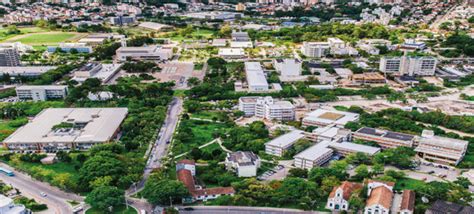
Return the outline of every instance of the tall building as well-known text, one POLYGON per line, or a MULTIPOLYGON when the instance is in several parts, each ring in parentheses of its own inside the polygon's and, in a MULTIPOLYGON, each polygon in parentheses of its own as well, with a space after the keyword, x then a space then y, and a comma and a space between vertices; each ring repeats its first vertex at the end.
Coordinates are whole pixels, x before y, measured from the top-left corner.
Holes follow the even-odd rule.
POLYGON ((404 56, 402 57, 382 57, 380 60, 379 70, 385 73, 394 73, 401 76, 405 75, 412 76, 431 76, 435 74, 436 67, 438 60, 433 57, 416 57, 404 56))
POLYGON ((18 51, 14 48, 0 48, 0 66, 20 66, 20 57, 18 51))
POLYGON ((305 56, 310 57, 320 58, 325 56, 329 53, 330 47, 329 43, 327 42, 304 42, 302 48, 302 52, 305 56))
POLYGON ((246 116, 255 116, 260 118, 264 118, 270 120, 282 120, 286 121, 295 119, 295 107, 291 102, 287 101, 274 101, 272 97, 266 96, 268 97, 243 97, 239 98, 239 110, 244 112, 246 116))
POLYGON ((16 87, 16 93, 19 99, 23 100, 44 101, 50 99, 64 99, 67 95, 68 91, 68 87, 67 86, 57 85, 42 85, 34 86, 24 85, 26 86, 22 86, 16 87))

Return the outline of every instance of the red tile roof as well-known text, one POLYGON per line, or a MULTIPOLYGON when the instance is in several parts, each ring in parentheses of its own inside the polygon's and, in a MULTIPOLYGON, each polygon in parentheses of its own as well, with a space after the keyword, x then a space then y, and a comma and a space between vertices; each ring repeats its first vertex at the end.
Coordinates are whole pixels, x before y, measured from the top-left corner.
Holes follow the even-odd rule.
POLYGON ((192 193, 194 197, 198 196, 213 195, 233 194, 235 193, 235 192, 234 188, 230 187, 216 187, 214 188, 210 188, 198 190, 196 190, 192 193))
POLYGON ((371 206, 377 204, 381 205, 382 206, 387 209, 391 209, 390 208, 392 204, 393 197, 393 193, 391 190, 384 186, 380 186, 373 189, 372 190, 370 196, 367 200, 366 206, 371 206))
POLYGON ((368 183, 371 183, 376 182, 386 184, 388 186, 394 187, 395 186, 395 182, 380 181, 378 180, 370 180, 369 178, 368 183))
POLYGON ((194 160, 184 159, 179 161, 178 160, 177 164, 184 164, 195 165, 195 161, 194 160))
POLYGON ((345 181, 339 186, 334 187, 329 196, 329 198, 334 198, 334 197, 336 193, 337 189, 341 188, 343 192, 343 197, 345 201, 349 200, 349 199, 352 194, 352 192, 358 189, 362 189, 363 187, 363 185, 359 183, 345 181))
POLYGON ((190 192, 194 191, 195 187, 195 184, 194 179, 190 171, 186 169, 182 169, 177 172, 177 177, 179 181, 180 181, 185 185, 189 192, 190 192))
POLYGON ((415 192, 411 190, 404 190, 402 195, 402 199, 400 207, 400 210, 407 210, 414 211, 415 201, 415 192))
POLYGON ((177 172, 177 176, 178 180, 182 182, 186 187, 192 196, 195 197, 209 195, 217 195, 230 194, 234 194, 235 192, 234 188, 230 187, 221 187, 202 189, 196 189, 195 185, 194 178, 189 170, 185 169, 182 169, 177 172))

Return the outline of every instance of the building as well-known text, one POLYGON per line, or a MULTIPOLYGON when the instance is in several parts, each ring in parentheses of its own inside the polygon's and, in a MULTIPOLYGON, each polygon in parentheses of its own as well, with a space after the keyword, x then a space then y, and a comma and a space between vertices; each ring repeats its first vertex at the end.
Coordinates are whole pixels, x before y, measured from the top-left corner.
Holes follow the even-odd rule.
POLYGON ((23 100, 44 101, 51 99, 63 99, 67 96, 68 92, 68 88, 67 86, 57 85, 39 85, 35 86, 29 85, 22 85, 24 86, 20 86, 16 87, 16 93, 19 99, 23 100))
POLYGON ((68 53, 74 50, 78 52, 79 53, 92 53, 93 51, 92 47, 87 45, 86 43, 60 43, 58 47, 50 46, 47 47, 47 51, 50 53, 53 53, 58 49, 63 52, 68 52, 68 53))
POLYGON ((470 214, 474 213, 474 208, 471 206, 464 206, 450 202, 440 200, 436 200, 425 212, 425 214, 442 214, 440 213, 452 214, 456 213, 457 214, 470 214))
POLYGON ((0 213, 3 214, 30 214, 31 212, 23 205, 14 203, 13 199, 7 197, 3 195, 0 195, 0 213))
POLYGON ((283 79, 286 77, 296 77, 301 76, 302 72, 302 63, 300 60, 296 59, 274 59, 273 62, 274 67, 283 79))
POLYGON ((268 97, 243 97, 239 98, 239 110, 244 112, 246 116, 255 116, 260 118, 264 118, 270 120, 275 120, 286 121, 295 119, 295 107, 291 102, 287 101, 275 101, 272 97, 266 96, 268 97))
POLYGON ((355 139, 371 142, 374 142, 381 146, 384 149, 392 148, 396 148, 401 146, 408 147, 413 147, 416 136, 407 134, 378 129, 366 127, 363 127, 358 130, 354 132, 352 137, 355 139))
POLYGON ((387 186, 378 186, 372 189, 369 189, 369 196, 366 202, 366 206, 364 210, 364 214, 376 214, 374 213, 386 214, 390 213, 390 211, 392 204, 393 197, 393 193, 391 189, 386 187, 387 186))
POLYGON ((402 196, 402 200, 400 204, 399 211, 400 214, 412 214, 414 213, 415 203, 415 192, 412 190, 403 190, 402 196))
POLYGON ((121 68, 122 64, 104 64, 97 62, 90 62, 85 65, 74 71, 72 79, 80 83, 82 83, 89 78, 96 78, 102 81, 102 83, 106 83, 111 80, 114 76, 116 74, 120 71, 120 66, 121 68))
POLYGON ((295 167, 305 169, 310 169, 314 167, 318 167, 321 166, 326 163, 330 160, 333 154, 333 150, 328 148, 327 148, 330 142, 328 141, 322 141, 301 152, 294 156, 294 163, 295 167))
POLYGON ((344 127, 344 125, 348 122, 353 122, 358 121, 359 117, 359 114, 334 110, 319 109, 306 114, 302 121, 302 125, 307 127, 309 126, 313 126, 317 127, 322 126, 334 125, 338 127, 344 127))
POLYGON ((350 78, 353 84, 385 84, 386 82, 386 80, 384 76, 377 72, 368 72, 370 73, 353 74, 350 78))
POLYGON ((247 32, 242 32, 244 31, 239 32, 234 31, 231 35, 233 43, 234 42, 247 42, 251 41, 251 40, 247 32))
POLYGON ((433 130, 423 130, 421 137, 418 140, 418 145, 415 149, 419 157, 420 157, 426 160, 445 165, 457 165, 463 159, 468 147, 468 141, 450 138, 438 136, 435 136, 433 130))
POLYGON ((333 125, 323 127, 319 127, 315 129, 311 132, 305 132, 306 138, 314 142, 329 141, 346 141, 350 140, 351 130, 342 128, 336 127, 333 125))
POLYGON ((156 31, 169 31, 174 29, 174 27, 170 25, 167 25, 154 22, 143 22, 139 24, 139 27, 156 31))
POLYGON ((153 45, 150 46, 138 47, 120 47, 120 48, 116 50, 117 60, 122 61, 122 62, 128 60, 126 59, 143 60, 157 60, 155 61, 163 60, 167 60, 173 57, 173 53, 172 49, 165 49, 159 46, 153 45))
POLYGON ((299 140, 304 138, 305 136, 303 131, 299 130, 294 130, 290 132, 280 136, 266 143, 265 144, 265 153, 272 155, 279 156, 277 157, 282 157, 287 150, 295 143, 299 140))
POLYGON ((253 152, 245 151, 236 151, 238 152, 228 153, 227 152, 227 156, 225 160, 226 169, 229 170, 234 171, 237 175, 239 177, 253 177, 257 175, 257 171, 261 164, 260 158, 255 154, 253 152))
POLYGON ((222 20, 226 21, 238 19, 245 17, 243 13, 228 12, 222 11, 206 11, 206 12, 186 13, 183 16, 190 18, 196 19, 215 20, 222 20))
POLYGON ((44 152, 53 152, 61 150, 69 150, 73 149, 80 150, 86 150, 97 144, 106 143, 114 140, 119 132, 119 128, 122 122, 125 118, 128 112, 127 108, 49 108, 42 111, 33 119, 28 123, 17 130, 3 141, 3 145, 10 150, 25 152, 39 151, 44 152))
POLYGON ((246 54, 243 48, 220 48, 218 54, 220 57, 228 59, 236 59, 243 58, 247 55, 246 54))
POLYGON ((110 17, 109 20, 111 24, 112 25, 121 26, 126 25, 130 25, 135 23, 136 22, 136 18, 135 17, 127 16, 117 16, 115 17, 110 17))
POLYGON ((400 76, 404 75, 413 76, 434 76, 435 72, 438 61, 435 57, 418 57, 404 56, 402 57, 382 57, 380 60, 379 70, 385 73, 392 73, 400 76))
POLYGON ((326 56, 329 52, 330 48, 329 43, 325 42, 304 42, 302 48, 301 52, 306 56, 308 57, 319 58, 326 56))
POLYGON ((348 142, 342 142, 332 141, 329 145, 329 147, 333 149, 343 156, 345 156, 356 153, 363 153, 369 156, 372 156, 379 152, 380 152, 380 148, 364 145, 348 142))
POLYGON ((250 92, 265 92, 269 90, 269 85, 266 79, 264 72, 260 63, 258 62, 245 62, 245 68, 246 78, 248 86, 250 92))
POLYGON ((17 49, 13 48, 0 48, 0 66, 6 66, 10 67, 11 66, 20 66, 20 57, 18 52, 17 49))
POLYGON ((119 37, 119 35, 115 35, 111 33, 97 33, 95 34, 91 34, 87 36, 82 38, 77 42, 82 43, 83 43, 91 45, 98 45, 103 44, 106 40, 113 39, 117 37, 119 37))
POLYGON ((393 191, 395 184, 394 182, 388 182, 373 180, 368 180, 367 183, 367 187, 368 193, 367 191, 368 196, 370 196, 373 190, 374 190, 379 187, 384 187, 391 191, 393 191))
POLYGON ((189 170, 191 172, 192 176, 194 176, 196 175, 196 171, 195 162, 194 160, 184 159, 185 160, 181 160, 176 163, 176 171, 183 169, 189 170))
POLYGON ((362 189, 363 185, 359 183, 344 181, 341 185, 334 187, 330 194, 329 195, 327 203, 326 208, 331 210, 334 211, 340 211, 345 210, 345 211, 349 210, 349 200, 352 195, 357 191, 362 189))
POLYGON ((196 201, 205 201, 215 199, 221 196, 226 195, 233 195, 236 191, 231 187, 221 187, 207 188, 203 188, 195 183, 195 178, 192 174, 190 170, 186 169, 179 169, 176 171, 177 175, 177 179, 183 183, 188 190, 191 196, 188 198, 183 198, 183 203, 192 203, 196 201))
POLYGON ((19 76, 28 77, 37 77, 44 73, 45 73, 50 70, 52 70, 56 68, 56 66, 16 66, 10 67, 0 66, 0 75, 2 76, 6 74, 10 76, 19 77, 19 76))

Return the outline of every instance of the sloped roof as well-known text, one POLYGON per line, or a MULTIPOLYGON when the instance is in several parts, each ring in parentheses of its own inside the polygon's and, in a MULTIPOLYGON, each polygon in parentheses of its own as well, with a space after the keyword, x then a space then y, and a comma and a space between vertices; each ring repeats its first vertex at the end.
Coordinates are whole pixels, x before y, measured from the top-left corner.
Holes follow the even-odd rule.
POLYGON ((400 207, 400 210, 407 210, 414 211, 415 201, 415 192, 411 190, 404 190, 402 195, 402 199, 400 207))
POLYGON ((375 205, 379 205, 389 210, 392 204, 393 197, 393 193, 391 190, 384 186, 380 186, 378 187, 373 189, 370 196, 367 200, 366 206, 370 207, 371 206, 375 205))
POLYGON ((334 187, 329 196, 329 198, 334 198, 335 195, 337 190, 340 188, 342 189, 343 193, 343 197, 346 201, 349 200, 350 196, 351 196, 353 191, 364 188, 363 187, 363 185, 359 183, 345 181, 339 186, 334 187))

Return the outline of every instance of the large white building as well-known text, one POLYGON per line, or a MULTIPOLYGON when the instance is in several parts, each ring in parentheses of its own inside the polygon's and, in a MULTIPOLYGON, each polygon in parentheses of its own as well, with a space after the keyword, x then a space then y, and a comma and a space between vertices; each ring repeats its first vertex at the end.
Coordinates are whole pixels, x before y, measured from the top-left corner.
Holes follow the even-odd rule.
POLYGON ((96 78, 100 80, 104 83, 108 82, 112 79, 114 75, 118 73, 122 64, 104 64, 97 62, 91 62, 74 71, 72 79, 80 83, 81 83, 88 79, 89 78, 96 78))
POLYGON ((68 92, 68 88, 67 86, 57 85, 23 85, 25 86, 20 86, 16 87, 16 93, 19 99, 23 100, 44 101, 50 99, 63 99, 67 96, 68 92))
POLYGON ((274 98, 267 96, 269 97, 243 97, 239 98, 239 110, 244 112, 246 116, 255 116, 260 118, 264 118, 270 120, 295 120, 295 107, 291 102, 287 101, 274 101, 274 98))
POLYGON ((27 77, 35 77, 39 76, 44 73, 48 72, 48 71, 56 68, 56 66, 0 66, 0 76, 7 74, 11 76, 16 76, 16 77, 20 76, 27 77))
POLYGON ((415 76, 434 76, 438 60, 433 57, 414 57, 404 56, 402 57, 383 57, 380 59, 379 70, 385 73, 393 73, 402 76, 402 75, 415 76))
POLYGON ((269 90, 269 85, 266 79, 264 72, 260 63, 258 62, 245 62, 245 70, 248 87, 250 92, 265 92, 269 90))
POLYGON ((334 151, 332 149, 328 148, 330 141, 323 141, 316 144, 294 156, 294 163, 295 167, 305 169, 310 169, 314 167, 318 167, 321 166, 330 160, 332 156, 334 151))
POLYGON ((109 142, 115 139, 119 131, 119 127, 126 116, 128 112, 127 108, 48 108, 39 113, 35 118, 25 125, 21 127, 3 141, 4 146, 10 150, 25 152, 39 151, 44 152, 54 152, 60 150, 68 150, 72 149, 81 150, 85 150, 97 144, 109 142))
POLYGON ((245 151, 236 151, 238 152, 228 153, 227 152, 227 156, 225 160, 225 164, 228 171, 229 170, 234 171, 237 175, 239 177, 253 177, 257 175, 257 171, 261 164, 260 158, 255 154, 253 152, 245 151))
POLYGON ((266 143, 265 144, 265 151, 267 154, 274 155, 279 157, 283 156, 283 154, 299 140, 304 138, 305 136, 303 131, 299 130, 294 130, 290 132, 280 136, 266 143))
POLYGON ((424 130, 421 137, 418 140, 418 146, 414 149, 420 157, 426 160, 435 162, 440 164, 447 165, 455 165, 459 164, 464 157, 466 153, 468 145, 468 141, 438 136, 435 136, 433 130, 424 130))
POLYGON ((7 197, 3 195, 0 195, 0 213, 3 214, 27 214, 31 212, 23 205, 14 203, 13 199, 7 197))
POLYGON ((305 116, 302 121, 302 125, 305 126, 313 126, 317 127, 322 126, 334 125, 338 127, 344 127, 345 124, 349 122, 353 122, 358 120, 359 118, 359 114, 355 113, 341 111, 333 110, 318 109, 307 114, 305 116))
POLYGON ((280 75, 281 78, 282 76, 284 80, 285 77, 297 77, 301 76, 302 72, 302 61, 301 61, 297 59, 275 59, 274 61, 273 59, 273 64, 276 70, 280 75))
POLYGON ((128 59, 127 58, 143 60, 167 60, 173 57, 173 53, 172 49, 165 49, 159 46, 153 45, 150 46, 138 47, 120 47, 120 48, 116 50, 117 59, 120 61, 125 61, 128 59))
POLYGON ((329 53, 330 49, 330 46, 328 42, 304 42, 302 47, 301 51, 305 56, 310 57, 320 58, 325 56, 329 53))

